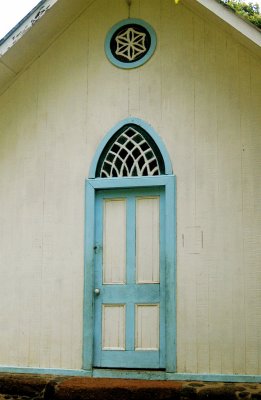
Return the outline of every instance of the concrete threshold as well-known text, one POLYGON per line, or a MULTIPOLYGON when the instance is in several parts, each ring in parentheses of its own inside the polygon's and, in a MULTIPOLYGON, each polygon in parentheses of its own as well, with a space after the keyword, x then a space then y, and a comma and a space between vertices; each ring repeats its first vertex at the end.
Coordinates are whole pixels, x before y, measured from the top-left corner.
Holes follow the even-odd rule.
POLYGON ((18 374, 0 373, 0 400, 106 400, 188 400, 192 399, 233 400, 261 400, 261 383, 236 383, 189 381, 163 381, 98 378, 75 377, 44 375, 18 374))

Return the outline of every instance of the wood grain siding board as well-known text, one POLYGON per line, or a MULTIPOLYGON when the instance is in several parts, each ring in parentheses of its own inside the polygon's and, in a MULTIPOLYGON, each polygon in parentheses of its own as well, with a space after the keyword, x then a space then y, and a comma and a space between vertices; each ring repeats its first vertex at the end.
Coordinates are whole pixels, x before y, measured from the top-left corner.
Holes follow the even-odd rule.
POLYGON ((91 149, 89 161, 91 161, 97 147, 106 132, 119 121, 128 116, 128 94, 129 88, 127 76, 128 72, 114 66, 107 60, 104 50, 104 41, 107 33, 113 25, 127 17, 127 4, 119 0, 109 0, 106 6, 106 16, 103 1, 94 2, 86 14, 89 21, 89 56, 87 64, 88 70, 87 120, 88 139, 88 147, 91 149))
POLYGON ((203 57, 204 66, 200 76, 203 88, 203 94, 201 90, 199 115, 197 112, 197 117, 198 133, 197 137, 198 143, 198 152, 197 163, 198 167, 197 180, 197 217, 204 229, 204 264, 208 269, 208 289, 209 297, 208 301, 209 337, 209 371, 214 372, 221 369, 221 355, 220 348, 222 341, 222 337, 220 331, 220 319, 222 315, 222 309, 219 303, 221 274, 217 258, 218 253, 217 244, 219 233, 216 225, 218 217, 219 204, 218 193, 219 189, 218 172, 218 151, 216 93, 217 89, 216 80, 216 31, 210 26, 204 22, 204 59, 203 57))
POLYGON ((253 271, 256 278, 255 283, 253 281, 253 298, 255 313, 253 321, 255 321, 255 327, 253 327, 256 331, 255 346, 258 350, 255 354, 256 360, 255 364, 257 373, 260 373, 261 369, 261 335, 257 333, 260 329, 261 319, 261 271, 260 267, 261 251, 261 234, 260 230, 261 222, 261 187, 260 183, 261 179, 261 159, 260 155, 261 149, 261 131, 260 133, 261 115, 260 111, 261 105, 261 76, 260 71, 261 69, 258 60, 251 58, 250 68, 251 66, 251 95, 253 107, 251 109, 251 117, 252 127, 251 132, 253 136, 253 141, 254 145, 252 157, 253 166, 252 169, 252 176, 254 181, 253 190, 253 200, 252 198, 253 209, 254 229, 252 226, 248 229, 252 232, 253 237, 252 242, 252 254, 251 259, 254 266, 253 271))
MULTIPOLYGON (((184 151, 190 151, 190 148, 186 149, 183 127, 186 133, 187 122, 185 121, 184 108, 183 73, 183 50, 179 43, 181 43, 183 35, 183 7, 171 7, 169 2, 162 2, 161 9, 160 42, 160 57, 161 63, 160 67, 162 79, 161 80, 161 120, 159 130, 166 144, 172 160, 174 173, 179 177, 177 196, 177 200, 178 206, 183 203, 183 194, 184 180, 181 171, 181 164, 184 157, 184 151)), ((187 345, 191 341, 187 337, 187 321, 194 323, 194 314, 192 317, 187 315, 187 289, 185 276, 188 268, 181 256, 180 246, 182 231, 182 221, 183 215, 179 212, 177 228, 177 264, 180 268, 177 272, 177 288, 178 292, 177 313, 177 370, 186 371, 186 363, 187 345)), ((191 276, 190 283, 193 279, 193 276, 191 276)), ((190 159, 190 155, 186 158, 190 159)))
MULTIPOLYGON (((38 179, 33 179, 32 165, 35 161, 35 156, 28 151, 25 155, 18 149, 25 149, 26 145, 22 140, 22 135, 30 136, 28 128, 34 125, 36 116, 27 112, 31 107, 35 112, 35 96, 25 98, 24 103, 20 102, 22 96, 18 93, 17 98, 16 109, 18 120, 14 119, 14 124, 9 122, 10 114, 6 112, 6 118, 1 118, 2 124, 0 138, 0 147, 4 153, 1 159, 1 177, 6 183, 2 187, 1 191, 4 196, 0 201, 1 206, 0 219, 3 228, 1 236, 1 248, 0 252, 1 278, 9 290, 1 301, 2 305, 2 313, 5 323, 7 334, 9 331, 8 346, 0 350, 3 357, 8 359, 9 365, 16 363, 18 353, 19 364, 23 365, 27 360, 34 337, 34 332, 31 328, 30 313, 34 314, 36 308, 30 307, 30 298, 27 293, 31 293, 34 302, 34 306, 38 307, 38 293, 31 286, 38 288, 37 275, 39 271, 39 257, 41 253, 37 241, 37 225, 35 221, 39 212, 38 190, 41 194, 41 172, 38 179), (24 267, 26 260, 31 256, 36 269, 31 273, 24 267), (12 129, 10 136, 5 134, 6 129, 5 124, 12 129), (6 223, 10 224, 10 229, 6 229, 6 223), (10 270, 8 274, 4 273, 6 268, 10 270), (28 232, 27 227, 31 225, 32 229, 28 232), (5 248, 5 240, 10 243, 5 248), (25 284, 24 290, 21 285, 24 280, 25 284), (31 188, 32 196, 28 196, 31 188), (6 210, 10 209, 10 215, 6 210), (20 301, 17 303, 17 296, 20 301)), ((35 74, 31 70, 27 75, 30 91, 35 81, 35 74)), ((25 83, 21 82, 15 87, 18 92, 24 90, 25 83)), ((38 164, 41 165, 41 159, 38 164)))
POLYGON ((245 288, 245 323, 246 335, 245 339, 246 363, 249 373, 260 370, 260 340, 258 337, 258 333, 260 317, 260 302, 261 298, 260 293, 260 271, 260 228, 261 216, 260 201, 261 197, 260 188, 260 152, 261 146, 260 123, 260 113, 256 111, 260 102, 260 67, 256 69, 256 62, 250 57, 242 51, 239 55, 241 63, 240 77, 247 73, 247 79, 243 82, 240 81, 242 97, 241 98, 241 116, 242 138, 242 179, 243 191, 242 195, 243 205, 243 236, 244 250, 245 272, 244 278, 245 288), (253 105, 251 109, 247 111, 244 107, 245 101, 249 101, 253 105))
MULTIPOLYGON (((140 68, 134 68, 133 70, 129 70, 127 74, 128 82, 128 116, 142 117, 141 108, 141 103, 147 100, 142 98, 140 93, 141 87, 141 77, 142 69, 147 65, 144 65, 140 68)), ((145 18, 141 14, 141 1, 139 0, 131 4, 131 7, 126 10, 131 18, 145 18)))
MULTIPOLYGON (((242 322, 244 319, 244 296, 243 289, 244 287, 242 273, 244 267, 242 241, 242 228, 243 224, 242 215, 242 182, 240 170, 241 170, 241 141, 239 140, 240 124, 240 98, 239 93, 238 54, 239 49, 229 37, 227 37, 226 49, 227 59, 226 64, 229 71, 227 85, 229 89, 228 104, 229 110, 235 117, 227 125, 229 130, 226 141, 227 145, 225 154, 229 161, 228 164, 229 174, 227 174, 230 181, 229 186, 231 201, 225 200, 224 204, 230 205, 226 211, 226 215, 230 214, 231 224, 229 235, 226 239, 229 244, 230 254, 229 263, 226 268, 231 268, 232 296, 232 301, 231 305, 232 311, 232 331, 231 338, 234 348, 230 349, 233 362, 233 373, 242 373, 242 366, 246 369, 245 362, 244 339, 244 330, 242 322), (241 370, 238 366, 241 365, 241 370), (235 280, 233 276, 237 277, 235 280), (237 227, 236 231, 234 227, 237 227)), ((227 113, 227 119, 229 119, 229 113, 227 113)))
POLYGON ((248 218, 245 217, 247 208, 246 201, 250 188, 246 186, 246 182, 252 181, 248 171, 246 177, 246 170, 245 166, 246 162, 245 152, 248 147, 248 138, 244 132, 248 132, 247 136, 251 129, 251 125, 250 118, 248 114, 249 110, 246 110, 245 106, 245 102, 251 102, 251 79, 249 74, 250 66, 250 59, 248 55, 240 49, 238 57, 240 65, 239 73, 240 101, 240 109, 241 141, 242 145, 241 154, 241 169, 242 191, 242 205, 243 233, 242 245, 243 249, 244 265, 243 275, 244 289, 244 313, 242 316, 244 319, 244 342, 245 364, 247 368, 252 367, 247 348, 248 346, 248 318, 247 314, 248 310, 247 303, 248 303, 247 296, 247 289, 248 271, 246 267, 249 263, 249 261, 246 249, 245 236, 245 225, 248 218), (243 81, 242 78, 245 74, 245 78, 243 81))
POLYGON ((76 280, 77 293, 82 284, 81 279, 82 275, 79 266, 81 262, 80 254, 76 250, 81 239, 83 230, 81 221, 83 216, 80 197, 83 193, 82 189, 78 184, 76 174, 80 165, 79 161, 83 153, 80 149, 83 143, 83 139, 79 132, 82 116, 81 98, 84 93, 84 86, 81 80, 85 78, 77 71, 74 82, 67 82, 66 77, 73 67, 73 62, 69 55, 78 54, 78 68, 81 69, 84 54, 75 43, 75 34, 79 38, 75 27, 65 35, 66 44, 64 50, 58 42, 54 47, 55 57, 50 56, 48 67, 44 63, 41 77, 41 84, 46 88, 39 95, 39 115, 43 115, 43 125, 41 129, 45 162, 45 168, 43 210, 43 252, 42 291, 42 323, 43 327, 40 334, 41 348, 41 364, 50 366, 59 365, 79 365, 79 344, 81 344, 80 326, 82 305, 73 301, 76 280), (72 164, 73 154, 77 154, 77 162, 72 164), (70 119, 65 124, 64 115, 71 115, 70 119), (73 326, 72 315, 77 319, 77 323, 73 326), (46 116, 46 103, 51 106, 46 116), (48 347, 48 343, 52 343, 52 352, 48 347), (55 76, 54 65, 59 76, 55 76), (74 135, 67 134, 73 130, 74 135), (70 320, 70 327, 68 327, 68 320, 70 320), (62 55, 65 50, 66 55, 62 55))
MULTIPOLYGON (((173 21, 170 25, 168 33, 162 23, 163 39, 161 48, 163 61, 162 66, 162 119, 163 129, 171 133, 165 136, 173 162, 174 171, 179 177, 177 195, 177 207, 178 211, 177 238, 178 242, 177 259, 178 268, 177 279, 177 286, 179 295, 177 315, 177 355, 178 369, 182 365, 185 371, 197 370, 196 319, 196 270, 193 266, 194 262, 192 257, 183 253, 181 249, 181 239, 183 231, 183 227, 193 225, 195 220, 195 179, 194 168, 195 164, 194 131, 194 77, 193 66, 194 62, 193 55, 193 15, 184 8, 181 3, 181 7, 173 7, 169 18, 173 17, 173 21), (182 204, 186 204, 186 210, 178 209, 182 204), (181 311, 190 310, 189 314, 181 311), (174 46, 169 47, 170 41, 174 46), (186 44, 181 47, 181 42, 186 44)), ((167 10, 163 9, 165 19, 167 10)))
POLYGON ((207 131, 206 127, 209 123, 209 116, 205 115, 206 100, 208 96, 205 77, 207 66, 205 63, 205 23, 200 19, 195 18, 193 21, 194 37, 194 44, 193 57, 198 62, 194 62, 195 86, 195 109, 194 114, 195 122, 195 172, 195 224, 200 226, 194 228, 195 236, 194 252, 199 254, 196 255, 198 264, 196 280, 196 314, 197 322, 196 326, 197 332, 197 372, 209 371, 210 358, 209 339, 209 265, 204 262, 204 253, 203 230, 207 225, 206 220, 202 218, 202 205, 206 211, 208 207, 208 196, 202 200, 201 195, 204 185, 204 180, 208 178, 210 165, 205 163, 204 144, 202 136, 202 131, 207 131))
POLYGON ((140 117, 150 122, 157 132, 162 122, 161 87, 162 83, 161 66, 161 3, 158 3, 157 0, 145 0, 140 2, 140 15, 153 26, 157 36, 157 45, 154 53, 150 60, 145 64, 143 68, 140 68, 140 86, 139 90, 140 106, 140 117))
POLYGON ((237 99, 237 83, 233 76, 237 67, 237 48, 230 45, 229 38, 225 35, 217 34, 216 40, 217 82, 217 102, 218 168, 219 172, 218 179, 219 186, 218 190, 219 208, 218 222, 219 234, 218 244, 219 246, 218 263, 221 270, 221 285, 219 289, 223 296, 223 300, 222 304, 223 310, 220 310, 220 315, 224 323, 219 329, 222 337, 226 336, 226 341, 221 343, 221 369, 223 373, 228 373, 229 370, 234 370, 234 334, 233 323, 236 305, 233 301, 233 292, 235 268, 238 260, 240 264, 240 254, 237 261, 237 250, 240 245, 241 238, 236 235, 235 226, 241 226, 240 207, 241 209, 241 192, 240 177, 238 173, 240 166, 240 161, 237 155, 240 146, 237 139, 239 127, 237 122, 238 108, 234 99, 237 99), (226 303, 231 305, 224 315, 223 311, 226 303), (235 117, 230 119, 230 109, 235 117), (229 225, 227 222, 229 217, 229 225))

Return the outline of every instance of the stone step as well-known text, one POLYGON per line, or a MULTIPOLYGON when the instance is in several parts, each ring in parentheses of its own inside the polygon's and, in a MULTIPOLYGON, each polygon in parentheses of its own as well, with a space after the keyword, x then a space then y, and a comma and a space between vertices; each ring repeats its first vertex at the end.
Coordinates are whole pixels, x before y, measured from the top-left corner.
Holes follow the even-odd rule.
POLYGON ((110 400, 188 400, 192 399, 211 400, 261 400, 261 383, 234 383, 190 381, 161 381, 96 378, 55 376, 47 375, 15 374, 0 374, 0 400, 110 400))

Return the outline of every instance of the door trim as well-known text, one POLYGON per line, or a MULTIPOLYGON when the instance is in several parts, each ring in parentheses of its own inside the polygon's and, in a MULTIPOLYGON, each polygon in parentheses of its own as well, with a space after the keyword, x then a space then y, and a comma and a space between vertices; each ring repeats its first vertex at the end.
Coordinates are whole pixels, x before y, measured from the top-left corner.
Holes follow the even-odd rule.
POLYGON ((83 315, 83 369, 90 370, 93 368, 93 337, 94 331, 93 289, 94 275, 93 267, 94 265, 94 252, 95 206, 95 201, 96 191, 102 189, 136 188, 163 187, 165 191, 165 236, 166 272, 166 329, 165 333, 166 347, 166 372, 176 372, 176 207, 175 184, 176 180, 174 175, 161 175, 154 177, 104 178, 86 179, 85 192, 85 224, 84 257, 84 292, 83 315))

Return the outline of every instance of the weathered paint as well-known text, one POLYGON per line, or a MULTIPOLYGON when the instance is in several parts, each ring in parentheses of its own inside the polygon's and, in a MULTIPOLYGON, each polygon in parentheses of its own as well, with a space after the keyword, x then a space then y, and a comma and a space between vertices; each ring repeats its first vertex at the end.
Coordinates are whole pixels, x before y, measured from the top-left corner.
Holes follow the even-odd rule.
POLYGON ((36 22, 40 20, 51 7, 55 4, 57 0, 42 0, 9 32, 0 40, 0 56, 4 55, 10 48, 14 46, 16 42, 22 38, 25 33, 29 31, 36 22))
MULTIPOLYGON (((97 1, 59 36, 39 58, 5 91, 0 100, 0 249, 1 277, 0 325, 6 328, 1 330, 0 365, 45 370, 78 370, 82 369, 83 323, 83 284, 88 285, 83 276, 84 222, 84 185, 95 151, 106 133, 120 121, 133 116, 149 123, 159 134, 169 153, 177 179, 177 370, 179 374, 235 377, 256 376, 260 373, 260 270, 260 150, 260 59, 217 24, 207 21, 205 13, 198 15, 181 3, 175 8, 172 1, 145 0, 132 2, 131 17, 141 18, 151 24, 157 33, 158 45, 153 57, 142 67, 128 71, 116 68, 109 63, 104 53, 104 40, 110 27, 128 16, 126 3, 119 0, 97 1), (200 227, 204 239, 200 254, 189 254, 183 246, 182 237, 189 227, 200 227)), ((91 369, 91 347, 85 352, 86 368, 91 369)), ((91 302, 87 300, 85 314, 90 331, 92 320, 88 312, 91 302)), ((91 332, 84 330, 85 340, 91 332)), ((169 341, 174 336, 169 329, 169 341)), ((171 320, 170 329, 176 323, 171 320)))

